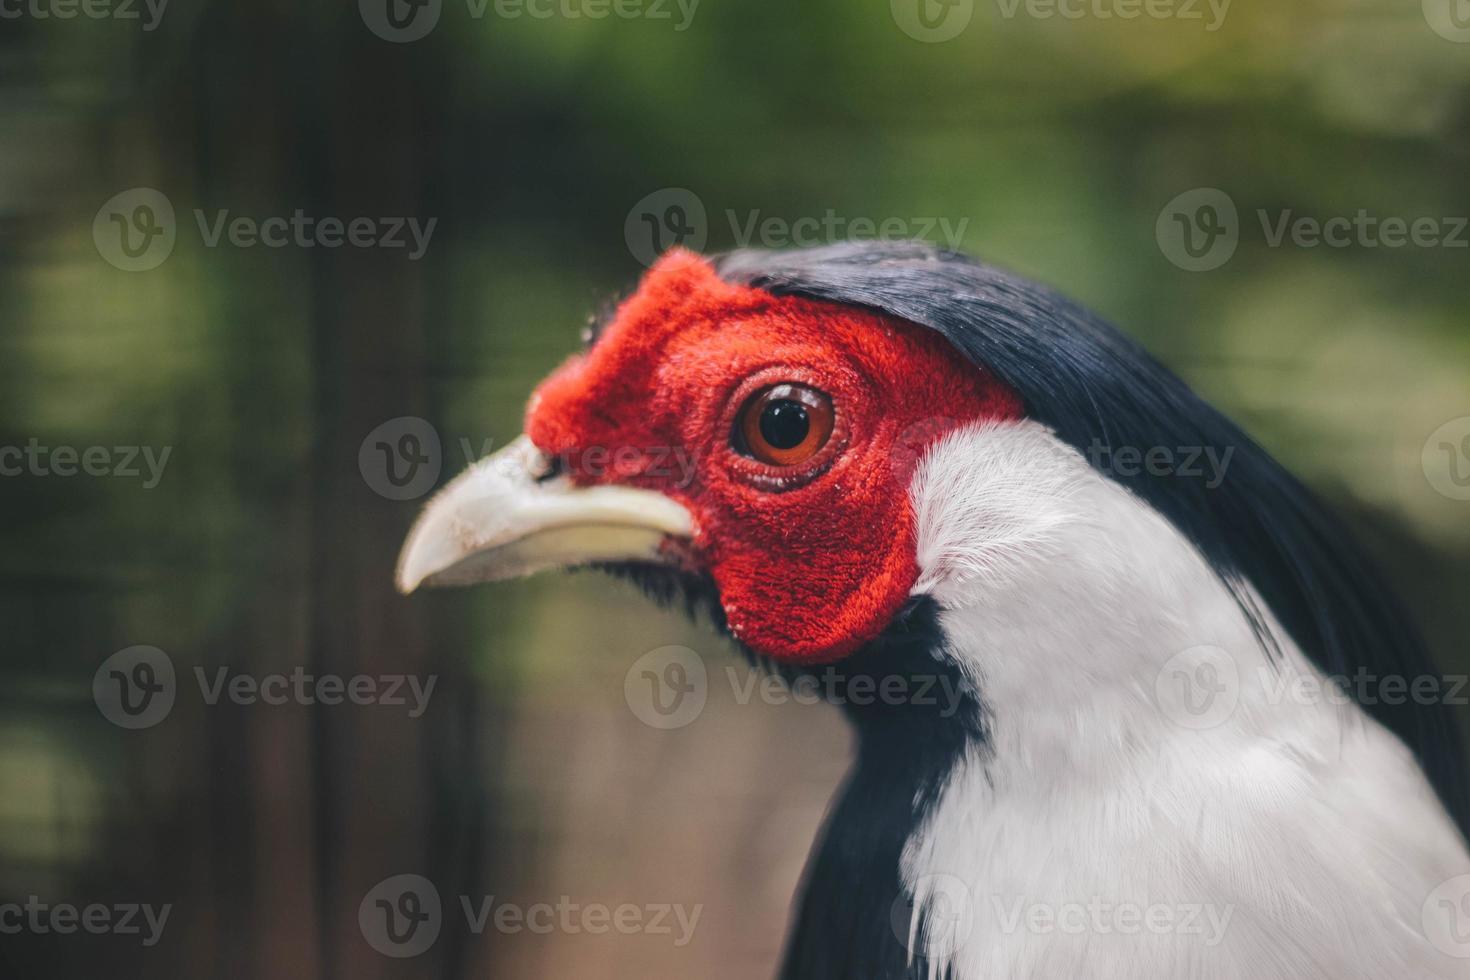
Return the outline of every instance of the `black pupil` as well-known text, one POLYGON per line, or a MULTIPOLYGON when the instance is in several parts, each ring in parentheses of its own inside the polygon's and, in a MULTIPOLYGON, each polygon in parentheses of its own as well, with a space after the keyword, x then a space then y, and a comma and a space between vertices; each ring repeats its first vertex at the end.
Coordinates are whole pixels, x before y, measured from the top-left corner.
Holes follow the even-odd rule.
POLYGON ((789 400, 775 400, 764 407, 759 424, 761 435, 772 448, 783 450, 795 448, 804 442, 810 429, 810 423, 805 405, 789 400))

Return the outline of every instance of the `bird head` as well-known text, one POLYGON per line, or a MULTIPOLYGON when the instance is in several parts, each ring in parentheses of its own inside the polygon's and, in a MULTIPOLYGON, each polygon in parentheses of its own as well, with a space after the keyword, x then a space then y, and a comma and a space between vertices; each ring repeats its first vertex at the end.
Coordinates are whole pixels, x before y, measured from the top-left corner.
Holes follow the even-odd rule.
MULTIPOLYGON (((993 651, 978 670, 995 697, 1110 681, 1131 698, 1160 664, 1134 654, 1145 645, 1161 659, 1172 642, 1215 632, 1234 615, 1200 619, 1218 591, 1233 601, 1268 657, 1289 646, 1328 676, 1434 674, 1414 625, 1340 522, 1261 447, 1122 332, 1054 292, 988 265, 919 243, 869 243, 781 251, 743 250, 710 260, 678 249, 662 258, 576 354, 540 385, 529 401, 522 438, 461 474, 430 501, 404 546, 396 578, 400 590, 508 578, 550 568, 593 565, 652 571, 712 597, 729 631, 753 652, 797 669, 839 661, 876 672, 919 632, 908 611, 923 606, 943 637, 923 642, 945 648, 953 627, 987 635, 959 637, 993 651), (1157 450, 1228 461, 1229 472, 1136 464, 1157 450), (1103 630, 1133 630, 1111 661, 1091 655, 1103 630), (1022 640, 1037 657, 1007 654, 1022 640)), ((1449 710, 1379 701, 1363 707, 1410 746, 1458 820, 1470 812, 1449 710)))
POLYGON ((824 663, 847 655, 880 633, 905 605, 920 577, 910 485, 923 454, 948 432, 967 423, 1020 418, 1025 408, 1014 390, 968 360, 939 334, 875 310, 774 293, 726 278, 705 258, 678 249, 662 258, 580 352, 542 382, 528 401, 523 439, 463 474, 429 504, 405 546, 397 578, 401 589, 504 578, 550 567, 616 562, 660 566, 712 582, 730 634, 760 654, 794 664, 824 663))

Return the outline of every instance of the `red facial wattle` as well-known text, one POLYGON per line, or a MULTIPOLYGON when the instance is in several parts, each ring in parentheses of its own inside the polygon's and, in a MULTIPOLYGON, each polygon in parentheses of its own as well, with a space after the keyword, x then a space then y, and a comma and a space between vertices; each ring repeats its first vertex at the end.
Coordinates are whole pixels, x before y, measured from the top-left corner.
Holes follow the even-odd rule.
POLYGON ((708 261, 677 250, 656 263, 589 352, 571 358, 535 391, 527 411, 526 432, 539 449, 559 459, 577 484, 618 483, 658 490, 684 505, 695 518, 695 557, 713 575, 732 634, 755 650, 789 662, 818 663, 839 659, 878 634, 902 607, 918 574, 908 484, 924 448, 953 427, 984 418, 1019 418, 1023 407, 1013 391, 978 370, 936 333, 865 310, 773 294, 721 280, 708 261), (769 388, 791 384, 831 399, 831 431, 816 451, 767 457, 801 460, 793 465, 773 465, 740 448, 741 409, 769 388))

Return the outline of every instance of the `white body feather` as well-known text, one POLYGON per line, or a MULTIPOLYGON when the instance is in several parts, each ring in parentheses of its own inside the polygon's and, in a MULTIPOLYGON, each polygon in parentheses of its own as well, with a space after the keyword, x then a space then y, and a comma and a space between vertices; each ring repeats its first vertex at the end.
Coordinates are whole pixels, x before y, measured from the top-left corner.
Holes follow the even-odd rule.
POLYGON ((919 907, 928 904, 936 927, 910 944, 957 980, 1394 980, 1469 976, 1470 931, 1451 879, 1470 872, 1466 846, 1405 746, 1355 705, 1344 703, 1280 629, 1280 658, 1268 659, 1234 600, 1190 543, 1160 516, 1034 422, 971 426, 947 437, 926 456, 912 484, 921 577, 914 590, 935 597, 952 650, 985 705, 986 742, 951 775, 930 818, 906 849, 902 871, 919 907))

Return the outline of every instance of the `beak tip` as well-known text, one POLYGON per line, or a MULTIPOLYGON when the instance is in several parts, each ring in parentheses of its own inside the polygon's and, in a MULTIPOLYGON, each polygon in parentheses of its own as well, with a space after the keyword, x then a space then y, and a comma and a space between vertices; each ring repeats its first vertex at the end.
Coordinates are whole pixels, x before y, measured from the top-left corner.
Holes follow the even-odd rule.
POLYGON ((400 595, 407 596, 417 591, 430 576, 431 572, 423 567, 423 562, 414 553, 412 537, 400 555, 393 579, 395 588, 400 595))

